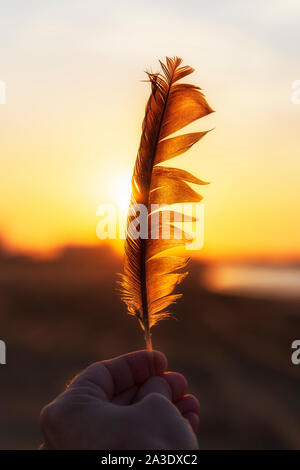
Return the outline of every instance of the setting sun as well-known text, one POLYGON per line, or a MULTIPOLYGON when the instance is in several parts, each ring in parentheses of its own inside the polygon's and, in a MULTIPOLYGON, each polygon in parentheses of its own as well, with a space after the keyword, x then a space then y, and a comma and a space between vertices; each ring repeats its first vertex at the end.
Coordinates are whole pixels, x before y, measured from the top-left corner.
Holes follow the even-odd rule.
POLYGON ((127 213, 130 201, 131 191, 131 176, 130 172, 124 172, 126 171, 118 173, 113 176, 111 183, 110 190, 110 194, 109 194, 112 203, 116 204, 119 210, 123 215, 127 213))

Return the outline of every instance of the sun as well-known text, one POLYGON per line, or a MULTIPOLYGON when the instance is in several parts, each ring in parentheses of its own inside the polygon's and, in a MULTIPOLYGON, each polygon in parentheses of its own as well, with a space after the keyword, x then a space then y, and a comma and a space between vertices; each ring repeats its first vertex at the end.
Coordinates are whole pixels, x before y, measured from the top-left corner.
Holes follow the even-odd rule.
POLYGON ((111 182, 111 194, 112 202, 115 203, 118 209, 122 214, 127 213, 130 201, 131 193, 131 176, 130 172, 124 172, 116 173, 113 178, 111 182))

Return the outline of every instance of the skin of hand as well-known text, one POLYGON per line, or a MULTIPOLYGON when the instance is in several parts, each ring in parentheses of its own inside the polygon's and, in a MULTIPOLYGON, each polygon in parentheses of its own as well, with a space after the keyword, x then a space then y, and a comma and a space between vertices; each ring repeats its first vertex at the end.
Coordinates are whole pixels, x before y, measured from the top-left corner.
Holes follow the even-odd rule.
POLYGON ((181 374, 174 372, 166 372, 168 359, 159 351, 137 351, 109 360, 93 364, 76 376, 66 390, 41 411, 41 426, 45 441, 41 449, 135 450, 161 449, 166 450, 179 450, 199 449, 195 433, 198 425, 199 402, 194 396, 187 394, 187 382, 181 374))

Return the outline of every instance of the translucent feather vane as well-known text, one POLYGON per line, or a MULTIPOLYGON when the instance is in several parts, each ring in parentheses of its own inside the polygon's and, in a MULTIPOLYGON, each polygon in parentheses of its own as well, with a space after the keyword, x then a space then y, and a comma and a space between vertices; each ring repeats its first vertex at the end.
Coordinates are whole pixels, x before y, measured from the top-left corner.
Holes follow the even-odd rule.
POLYGON ((176 57, 167 59, 165 64, 160 62, 162 73, 147 73, 151 86, 151 94, 147 103, 142 128, 142 135, 132 177, 132 192, 127 224, 124 267, 121 284, 121 296, 127 307, 129 314, 136 316, 144 332, 147 349, 152 349, 150 328, 160 320, 170 316, 168 307, 181 297, 181 294, 174 294, 174 289, 188 273, 183 271, 187 264, 187 258, 170 254, 169 249, 183 245, 190 241, 190 237, 175 225, 179 215, 173 212, 170 222, 163 222, 163 206, 172 204, 200 202, 202 197, 190 187, 188 183, 201 185, 206 183, 186 171, 158 165, 187 151, 207 133, 207 131, 189 133, 173 137, 169 136, 196 120, 205 116, 213 111, 207 102, 199 87, 179 81, 194 71, 190 66, 181 66, 182 60, 176 57), (146 237, 133 235, 131 227, 138 212, 132 208, 138 207, 142 204, 147 210, 146 237), (170 234, 170 238, 150 236, 155 228, 160 236, 167 227, 170 234), (156 212, 158 216, 154 217, 153 205, 159 208, 156 212), (156 220, 154 228, 152 219, 156 220))

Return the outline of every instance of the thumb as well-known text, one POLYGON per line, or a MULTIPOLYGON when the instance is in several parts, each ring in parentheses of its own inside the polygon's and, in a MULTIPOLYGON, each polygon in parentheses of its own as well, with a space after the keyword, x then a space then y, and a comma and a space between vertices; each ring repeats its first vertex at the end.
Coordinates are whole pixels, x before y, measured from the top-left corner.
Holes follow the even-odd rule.
POLYGON ((154 393, 162 395, 168 399, 168 400, 172 400, 172 391, 167 381, 162 377, 157 376, 153 376, 148 379, 139 389, 135 397, 134 402, 138 402, 147 396, 154 393))

